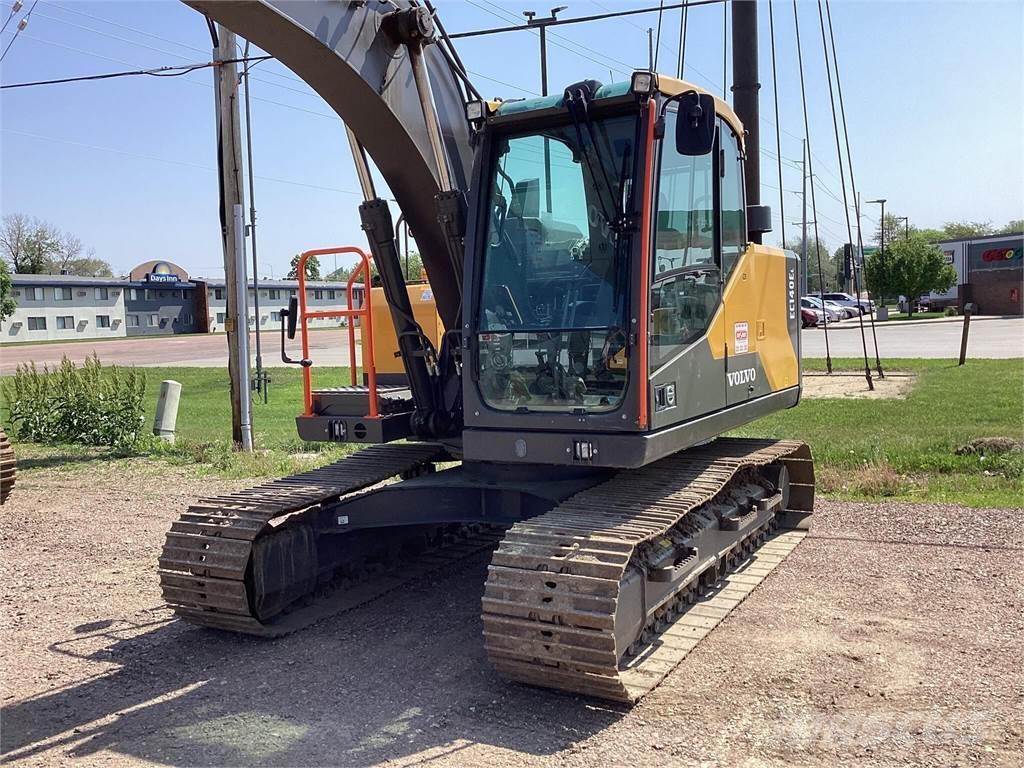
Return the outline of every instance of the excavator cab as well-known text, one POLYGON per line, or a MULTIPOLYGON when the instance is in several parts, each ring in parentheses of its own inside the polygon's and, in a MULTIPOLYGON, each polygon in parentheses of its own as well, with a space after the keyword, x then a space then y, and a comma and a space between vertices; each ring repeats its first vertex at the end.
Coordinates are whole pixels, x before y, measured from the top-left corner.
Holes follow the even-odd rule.
POLYGON ((629 82, 607 85, 586 81, 569 86, 559 95, 512 102, 471 104, 468 113, 479 140, 465 240, 466 307, 462 324, 464 455, 481 460, 627 467, 644 465, 799 399, 798 320, 789 299, 797 267, 794 255, 752 243, 750 224, 766 215, 760 205, 748 214, 744 198, 744 132, 728 104, 686 82, 638 71, 629 82))

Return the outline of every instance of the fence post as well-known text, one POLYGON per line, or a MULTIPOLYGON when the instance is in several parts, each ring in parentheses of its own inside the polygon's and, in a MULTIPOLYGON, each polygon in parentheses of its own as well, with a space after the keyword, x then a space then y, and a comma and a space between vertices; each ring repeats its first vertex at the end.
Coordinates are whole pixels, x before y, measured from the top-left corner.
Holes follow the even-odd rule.
POLYGON ((964 317, 962 335, 959 359, 959 366, 964 366, 966 359, 970 322, 971 316, 975 308, 974 303, 966 303, 964 307, 964 317))
POLYGON ((166 442, 174 443, 175 439, 176 422, 181 390, 181 383, 171 380, 165 380, 161 382, 160 391, 156 407, 153 429, 153 434, 166 442))

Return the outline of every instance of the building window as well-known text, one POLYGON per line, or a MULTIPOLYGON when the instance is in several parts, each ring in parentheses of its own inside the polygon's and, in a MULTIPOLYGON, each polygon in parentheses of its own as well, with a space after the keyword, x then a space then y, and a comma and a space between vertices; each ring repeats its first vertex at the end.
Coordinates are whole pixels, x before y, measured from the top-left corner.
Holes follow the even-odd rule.
POLYGON ((98 300, 105 300, 109 299, 109 289, 106 287, 95 287, 95 298, 98 300))
POLYGON ((327 299, 332 301, 336 299, 336 291, 332 289, 327 291, 327 299))
POLYGON ((149 314, 147 320, 147 325, 152 328, 158 324, 159 318, 157 314, 149 314))
POLYGON ((280 311, 272 311, 270 314, 270 318, 271 322, 275 323, 279 323, 280 319, 280 311))
POLYGON ((317 289, 313 291, 315 301, 316 300, 321 300, 324 298, 324 294, 323 290, 317 289))
POLYGON ((136 301, 137 299, 137 291, 135 288, 131 288, 130 290, 129 288, 129 300, 132 301, 136 301))
POLYGON ((145 289, 144 296, 147 301, 152 301, 157 298, 158 292, 154 289, 145 289))
POLYGON ((96 326, 99 328, 110 328, 110 317, 107 315, 96 315, 96 326))
POLYGON ((41 287, 29 287, 25 289, 25 296, 26 300, 42 301, 44 298, 44 289, 41 287))
POLYGON ((160 290, 158 294, 160 298, 167 298, 168 292, 163 290, 160 290))
POLYGON ((290 297, 296 297, 297 295, 297 289, 292 288, 294 289, 290 289, 290 294, 289 292, 290 297))
POLYGON ((217 313, 217 323, 219 324, 223 324, 225 323, 226 315, 225 313, 217 313))
POLYGON ((186 300, 187 302, 188 298, 187 289, 182 289, 181 292, 181 296, 182 300, 186 300))
POLYGON ((55 299, 59 301, 68 301, 72 300, 73 293, 71 288, 66 287, 54 288, 55 294, 55 299))
POLYGON ((56 328, 59 330, 71 330, 75 328, 74 316, 58 316, 56 319, 56 328))
POLYGON ((268 298, 272 300, 278 300, 280 291, 277 289, 270 289, 268 292, 268 298))
POLYGON ((183 320, 184 325, 190 326, 194 324, 194 319, 192 314, 185 314, 183 320))
POLYGON ((214 296, 215 300, 224 300, 224 289, 218 288, 214 290, 214 296))
POLYGON ((127 327, 135 328, 140 326, 139 315, 135 314, 128 314, 126 317, 126 323, 127 327))
POLYGON ((27 321, 28 323, 28 330, 33 331, 46 330, 46 317, 28 317, 27 321))

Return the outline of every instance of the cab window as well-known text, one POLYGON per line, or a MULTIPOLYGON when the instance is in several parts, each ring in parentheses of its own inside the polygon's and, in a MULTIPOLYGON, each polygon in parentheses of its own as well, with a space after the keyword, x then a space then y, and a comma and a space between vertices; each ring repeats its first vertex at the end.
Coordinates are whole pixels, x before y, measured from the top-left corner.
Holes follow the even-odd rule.
MULTIPOLYGON (((719 239, 714 201, 718 192, 716 150, 701 156, 684 156, 676 152, 672 138, 662 143, 656 202, 657 206, 653 253, 649 361, 651 370, 655 370, 706 333, 720 300, 719 239)), ((676 111, 667 111, 665 137, 675 136, 676 111)))
POLYGON ((721 194, 722 249, 723 278, 726 283, 746 247, 746 224, 744 198, 744 177, 742 159, 737 137, 725 123, 719 120, 719 134, 722 153, 721 194))

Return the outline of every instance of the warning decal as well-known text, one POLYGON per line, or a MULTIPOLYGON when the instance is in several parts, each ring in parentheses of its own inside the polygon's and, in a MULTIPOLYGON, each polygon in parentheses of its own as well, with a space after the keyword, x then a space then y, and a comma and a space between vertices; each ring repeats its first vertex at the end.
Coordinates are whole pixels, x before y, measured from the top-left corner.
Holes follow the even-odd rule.
POLYGON ((738 322, 734 324, 734 354, 740 354, 748 352, 748 322, 738 322))

